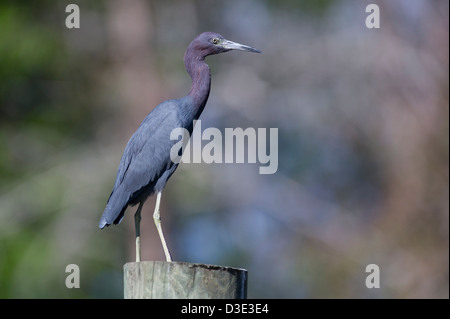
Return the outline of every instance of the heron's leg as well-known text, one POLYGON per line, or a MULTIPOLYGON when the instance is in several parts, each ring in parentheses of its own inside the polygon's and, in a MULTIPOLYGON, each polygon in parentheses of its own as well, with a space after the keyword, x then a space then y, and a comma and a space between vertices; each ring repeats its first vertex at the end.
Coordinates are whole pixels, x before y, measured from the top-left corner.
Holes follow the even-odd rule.
POLYGON ((162 231, 161 224, 160 214, 159 210, 161 197, 162 192, 158 192, 157 195, 154 213, 153 216, 155 224, 159 234, 164 251, 166 258, 167 263, 168 262, 172 262, 171 257, 162 231))
POLYGON ((143 206, 143 202, 142 201, 139 205, 137 210, 134 216, 135 222, 136 242, 136 262, 140 262, 141 260, 140 238, 140 228, 141 214, 141 210, 143 206))

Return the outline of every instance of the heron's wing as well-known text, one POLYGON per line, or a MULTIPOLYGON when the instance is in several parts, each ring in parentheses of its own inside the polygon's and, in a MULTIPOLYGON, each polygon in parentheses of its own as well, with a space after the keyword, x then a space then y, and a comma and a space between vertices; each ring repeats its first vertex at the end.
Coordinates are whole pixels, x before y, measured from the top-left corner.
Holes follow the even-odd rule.
POLYGON ((170 134, 172 130, 180 125, 176 113, 173 102, 168 101, 163 103, 153 110, 145 119, 129 141, 124 151, 118 170, 114 187, 104 212, 100 221, 99 227, 102 228, 107 225, 120 222, 125 209, 132 199, 132 195, 146 187, 153 187, 163 173, 174 165, 170 158, 170 153, 171 147, 177 142, 170 139, 170 134))
POLYGON ((119 166, 119 170, 116 180, 116 184, 117 188, 121 186, 128 192, 133 193, 150 184, 157 181, 160 176, 173 164, 170 158, 170 152, 171 148, 176 142, 170 139, 170 133, 172 129, 176 127, 176 123, 171 119, 170 114, 157 122, 149 121, 149 123, 144 123, 138 131, 133 136, 125 150, 127 154, 119 166))

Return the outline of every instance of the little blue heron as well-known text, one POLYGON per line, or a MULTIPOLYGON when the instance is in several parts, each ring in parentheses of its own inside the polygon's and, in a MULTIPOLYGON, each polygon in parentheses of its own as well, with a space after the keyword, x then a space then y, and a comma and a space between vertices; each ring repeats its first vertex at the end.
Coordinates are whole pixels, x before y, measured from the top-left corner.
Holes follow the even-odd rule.
POLYGON ((128 206, 139 205, 134 216, 136 237, 136 261, 140 262, 140 232, 141 210, 146 199, 152 194, 157 193, 156 202, 153 217, 165 254, 166 260, 170 263, 171 257, 162 230, 159 210, 162 191, 167 181, 177 168, 178 164, 172 161, 170 155, 171 148, 177 141, 169 139, 171 131, 177 128, 185 128, 192 135, 193 121, 198 119, 204 108, 210 93, 211 77, 209 66, 205 63, 205 57, 233 50, 238 50, 261 53, 257 49, 227 40, 219 34, 211 32, 206 32, 197 36, 189 45, 184 56, 185 67, 192 80, 192 85, 188 95, 180 99, 164 101, 150 112, 130 139, 126 146, 119 165, 115 184, 99 223, 101 229, 112 224, 120 223, 128 206))

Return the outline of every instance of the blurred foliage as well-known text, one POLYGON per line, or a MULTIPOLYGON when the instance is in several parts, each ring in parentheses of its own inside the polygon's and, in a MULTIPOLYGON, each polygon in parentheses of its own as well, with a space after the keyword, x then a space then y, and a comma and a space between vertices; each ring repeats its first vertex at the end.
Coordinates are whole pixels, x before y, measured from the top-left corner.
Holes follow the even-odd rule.
MULTIPOLYGON (((101 231, 96 227, 114 181, 116 170, 126 141, 148 112, 162 100, 181 96, 189 90, 190 80, 181 61, 185 48, 195 35, 206 30, 216 31, 230 39, 262 49, 262 55, 232 53, 206 58, 212 69, 212 92, 202 117, 202 127, 279 128, 279 166, 275 175, 258 175, 258 164, 182 164, 172 177, 163 195, 163 226, 175 260, 242 267, 249 270, 249 298, 448 298, 448 221, 449 101, 448 1, 377 0, 382 14, 380 30, 369 30, 364 26, 366 1, 272 1, 240 0, 213 2, 204 0, 182 1, 76 1, 81 10, 81 28, 70 30, 64 26, 66 1, 1 1, 0 6, 0 298, 122 298, 122 265, 134 258, 132 208, 120 226, 101 231), (371 263, 381 266, 381 289, 365 288, 365 266, 371 263), (66 265, 74 263, 81 267, 81 289, 65 288, 66 265)), ((151 216, 153 198, 143 208, 143 259, 164 259, 151 216)))
POLYGON ((93 88, 93 82, 96 75, 92 73, 105 57, 94 53, 80 51, 73 53, 64 37, 63 20, 59 13, 64 11, 64 6, 55 6, 53 1, 37 3, 30 1, 18 4, 14 2, 2 2, 0 9, 1 44, 0 49, 0 124, 2 128, 0 136, 0 148, 8 150, 0 155, 0 171, 2 175, 0 182, 0 188, 15 180, 32 173, 42 164, 42 160, 36 163, 35 158, 45 159, 52 153, 65 146, 91 138, 95 128, 94 118, 101 108, 92 107, 98 105, 93 88), (27 147, 16 147, 20 145, 27 147))

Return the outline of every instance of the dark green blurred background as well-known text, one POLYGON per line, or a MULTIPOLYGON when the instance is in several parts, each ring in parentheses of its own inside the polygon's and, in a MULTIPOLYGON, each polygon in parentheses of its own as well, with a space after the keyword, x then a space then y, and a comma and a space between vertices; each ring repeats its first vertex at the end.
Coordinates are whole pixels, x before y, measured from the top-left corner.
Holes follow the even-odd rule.
MULTIPOLYGON (((129 209, 121 225, 99 231, 97 224, 113 185, 118 164, 127 140, 150 110, 165 99, 183 97, 191 87, 181 59, 188 44, 201 31, 215 31, 236 42, 252 45, 265 52, 260 56, 236 52, 206 58, 212 69, 212 92, 202 118, 202 127, 279 128, 279 166, 276 175, 258 175, 259 164, 181 164, 163 192, 161 214, 168 244, 175 260, 241 267, 249 270, 248 298, 449 298, 449 50, 449 4, 446 0, 301 1, 285 0, 177 1, 1 1, 0 7, 0 298, 122 298, 122 264, 134 260, 133 209, 129 209), (368 3, 377 3, 381 11, 381 29, 367 29, 365 8, 368 3), (65 266, 77 263, 81 273, 81 289, 65 288, 65 266), (373 262, 381 268, 381 288, 367 290, 365 267, 373 262), (78 3, 81 11, 81 29, 66 29, 67 4, 78 3)), ((149 199, 143 210, 143 260, 164 260, 164 255, 151 217, 154 198, 149 199)))

